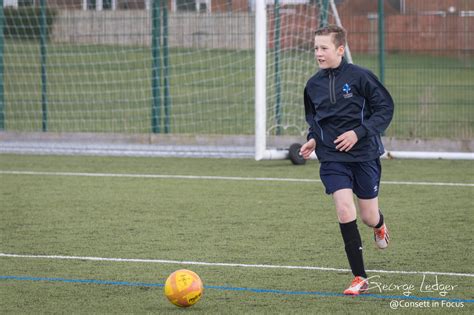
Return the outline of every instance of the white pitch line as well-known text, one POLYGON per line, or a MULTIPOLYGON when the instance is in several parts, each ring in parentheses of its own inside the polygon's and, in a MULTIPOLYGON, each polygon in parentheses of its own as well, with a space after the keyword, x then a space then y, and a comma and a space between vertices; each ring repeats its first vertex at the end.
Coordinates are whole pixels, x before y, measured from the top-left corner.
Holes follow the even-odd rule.
MULTIPOLYGON (((230 263, 215 263, 207 262, 185 261, 166 260, 158 259, 138 259, 116 258, 93 257, 83 256, 44 255, 9 254, 5 253, 0 253, 0 257, 19 258, 49 259, 66 260, 104 261, 109 262, 122 262, 145 263, 177 264, 182 265, 220 266, 225 267, 265 268, 270 269, 288 269, 311 270, 345 272, 350 272, 349 269, 332 268, 328 267, 304 266, 267 265, 263 264, 252 264, 230 263)), ((379 273, 419 275, 439 275, 465 277, 474 277, 474 274, 464 273, 441 272, 425 271, 409 271, 387 270, 365 270, 368 272, 379 273)))
MULTIPOLYGON (((11 175, 61 176, 93 177, 105 177, 128 178, 140 178, 163 179, 187 179, 210 180, 246 181, 263 181, 286 182, 315 183, 320 183, 321 181, 317 179, 280 178, 262 177, 243 177, 221 176, 210 176, 188 175, 177 175, 155 174, 131 174, 109 173, 87 173, 65 172, 52 172, 30 171, 14 171, 0 170, 0 174, 11 175)), ((435 186, 447 186, 470 187, 474 187, 474 183, 460 183, 438 182, 422 182, 400 181, 382 181, 382 184, 401 185, 412 185, 435 186)))
POLYGON ((273 181, 296 182, 320 182, 320 180, 310 179, 281 178, 253 177, 240 177, 218 176, 209 176, 187 175, 177 175, 155 174, 128 174, 106 173, 85 173, 63 172, 47 172, 25 171, 4 171, 0 170, 0 174, 21 175, 33 175, 56 176, 67 176, 90 177, 108 177, 131 178, 144 178, 167 179, 191 179, 218 180, 241 181, 273 181))

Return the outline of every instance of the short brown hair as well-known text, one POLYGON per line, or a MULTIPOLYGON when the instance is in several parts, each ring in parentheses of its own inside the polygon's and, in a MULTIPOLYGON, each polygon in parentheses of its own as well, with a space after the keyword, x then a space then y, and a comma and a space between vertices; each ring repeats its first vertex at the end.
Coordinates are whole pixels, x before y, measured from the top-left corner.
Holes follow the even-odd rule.
POLYGON ((346 42, 347 32, 344 28, 333 24, 328 25, 320 28, 315 31, 315 36, 322 35, 328 35, 333 34, 333 41, 336 46, 337 47, 342 46, 341 45, 345 47, 346 46, 346 42))

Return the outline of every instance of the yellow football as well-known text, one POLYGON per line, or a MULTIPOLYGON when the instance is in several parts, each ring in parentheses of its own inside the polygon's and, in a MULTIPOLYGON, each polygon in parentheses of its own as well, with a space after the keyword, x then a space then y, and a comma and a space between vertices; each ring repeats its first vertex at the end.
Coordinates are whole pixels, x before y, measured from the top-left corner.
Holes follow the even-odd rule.
POLYGON ((164 292, 169 301, 175 305, 181 307, 188 307, 193 305, 198 302, 201 298, 203 294, 203 286, 202 282, 200 278, 197 274, 192 271, 184 269, 173 272, 167 279, 164 288, 164 292))

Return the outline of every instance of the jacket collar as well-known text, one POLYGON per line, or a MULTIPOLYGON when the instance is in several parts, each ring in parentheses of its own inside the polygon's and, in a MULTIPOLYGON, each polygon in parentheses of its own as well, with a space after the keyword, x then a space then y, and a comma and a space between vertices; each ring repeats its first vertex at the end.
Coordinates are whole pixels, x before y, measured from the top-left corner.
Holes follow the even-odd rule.
POLYGON ((347 64, 346 58, 342 57, 341 62, 337 68, 335 68, 323 69, 323 70, 325 74, 329 74, 331 72, 335 74, 337 74, 342 71, 342 70, 347 64))

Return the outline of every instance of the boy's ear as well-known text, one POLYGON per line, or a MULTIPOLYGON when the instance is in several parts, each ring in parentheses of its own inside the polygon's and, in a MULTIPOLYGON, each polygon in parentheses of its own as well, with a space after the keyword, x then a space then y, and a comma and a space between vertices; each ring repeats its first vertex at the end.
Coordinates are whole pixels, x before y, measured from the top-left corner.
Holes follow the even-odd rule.
POLYGON ((337 49, 337 51, 336 49, 338 55, 340 56, 344 56, 345 48, 343 45, 340 45, 337 49))

